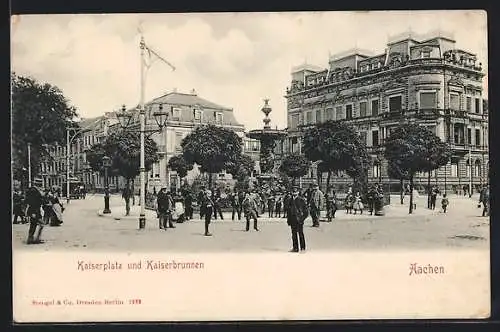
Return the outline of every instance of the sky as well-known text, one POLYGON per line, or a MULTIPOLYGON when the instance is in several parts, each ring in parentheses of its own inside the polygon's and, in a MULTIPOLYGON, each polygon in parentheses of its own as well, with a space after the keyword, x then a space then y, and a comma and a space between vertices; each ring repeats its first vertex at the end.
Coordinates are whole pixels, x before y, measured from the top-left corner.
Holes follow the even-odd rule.
MULTIPOLYGON (((451 32, 457 42, 456 47, 475 53, 487 73, 487 17, 484 11, 450 11, 324 12, 144 14, 114 14, 36 15, 14 16, 11 21, 12 71, 58 86, 83 118, 99 116, 107 112, 117 110, 124 104, 130 107, 137 105, 140 99, 140 73, 139 26, 141 26, 147 45, 176 67, 175 71, 160 61, 155 61, 149 69, 146 78, 146 101, 174 90, 188 93, 194 89, 200 97, 233 109, 237 120, 249 130, 262 127, 263 115, 260 111, 267 97, 273 110, 270 116, 272 126, 286 127, 286 88, 291 83, 291 68, 306 62, 327 68, 329 54, 339 53, 355 47, 369 50, 376 54, 384 53, 389 36, 409 31, 419 35, 438 30, 451 32)), ((487 75, 484 80, 484 96, 487 96, 487 75)))

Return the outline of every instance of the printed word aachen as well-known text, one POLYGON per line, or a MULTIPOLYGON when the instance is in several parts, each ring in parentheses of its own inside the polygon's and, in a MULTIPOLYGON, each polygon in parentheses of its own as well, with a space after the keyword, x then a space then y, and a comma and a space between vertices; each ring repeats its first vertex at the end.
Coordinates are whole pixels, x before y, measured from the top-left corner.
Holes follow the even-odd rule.
POLYGON ((445 270, 443 266, 434 266, 430 264, 426 265, 420 265, 417 263, 412 263, 411 265, 410 263, 409 273, 410 277, 411 275, 432 274, 444 274, 445 270))

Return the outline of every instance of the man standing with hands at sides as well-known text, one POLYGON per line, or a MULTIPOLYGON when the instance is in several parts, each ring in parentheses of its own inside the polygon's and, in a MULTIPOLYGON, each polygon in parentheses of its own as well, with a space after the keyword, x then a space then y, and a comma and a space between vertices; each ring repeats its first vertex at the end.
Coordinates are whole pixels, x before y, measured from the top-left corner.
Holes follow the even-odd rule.
POLYGON ((250 219, 254 219, 254 228, 256 231, 260 231, 259 230, 257 226, 258 219, 257 218, 257 211, 258 207, 256 202, 254 196, 249 193, 247 193, 245 198, 243 202, 243 207, 246 220, 246 231, 249 231, 250 225, 250 219))
POLYGON ((232 213, 232 219, 234 222, 236 215, 239 221, 240 219, 241 221, 241 210, 240 203, 237 190, 235 188, 234 191, 231 195, 230 197, 231 201, 232 213))
POLYGON ((306 201, 299 194, 299 187, 295 185, 292 188, 292 194, 284 209, 287 211, 287 224, 291 227, 293 248, 289 252, 299 252, 299 242, 300 244, 300 250, 305 251, 306 249, 305 239, 304 235, 303 230, 304 221, 308 215, 306 201))
POLYGON ((205 231, 204 236, 209 236, 213 235, 209 232, 209 227, 214 209, 214 204, 211 198, 212 194, 210 190, 206 190, 206 191, 202 199, 202 201, 201 208, 202 208, 204 212, 205 222, 205 231))
POLYGON ((310 200, 309 202, 310 212, 313 222, 313 227, 319 227, 319 223, 320 213, 322 206, 323 206, 324 196, 320 189, 319 188, 318 184, 314 184, 313 189, 310 194, 310 200))

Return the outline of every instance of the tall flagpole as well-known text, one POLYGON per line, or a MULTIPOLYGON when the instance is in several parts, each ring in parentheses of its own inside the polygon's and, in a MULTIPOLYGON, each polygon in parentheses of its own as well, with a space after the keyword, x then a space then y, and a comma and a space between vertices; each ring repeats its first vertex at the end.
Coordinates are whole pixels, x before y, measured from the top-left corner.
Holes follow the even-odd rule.
POLYGON ((141 79, 140 106, 139 104, 140 112, 140 210, 139 225, 139 229, 144 229, 146 224, 145 211, 145 111, 144 107, 145 93, 145 47, 145 43, 143 35, 141 34, 140 48, 141 74, 141 79))

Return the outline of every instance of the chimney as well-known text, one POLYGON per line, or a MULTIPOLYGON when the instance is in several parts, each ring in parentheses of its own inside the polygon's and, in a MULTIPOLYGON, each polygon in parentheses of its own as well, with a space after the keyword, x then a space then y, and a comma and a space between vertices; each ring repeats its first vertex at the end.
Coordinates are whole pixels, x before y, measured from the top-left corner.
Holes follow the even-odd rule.
POLYGON ((195 96, 197 96, 196 90, 194 88, 191 90, 191 94, 195 96))

